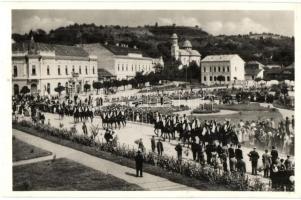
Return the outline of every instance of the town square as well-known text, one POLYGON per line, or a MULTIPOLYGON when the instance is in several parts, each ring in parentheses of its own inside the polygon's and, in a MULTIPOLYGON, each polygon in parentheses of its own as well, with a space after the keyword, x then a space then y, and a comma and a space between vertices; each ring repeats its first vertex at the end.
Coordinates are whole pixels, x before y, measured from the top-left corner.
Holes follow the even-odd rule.
POLYGON ((115 16, 107 10, 77 11, 84 21, 73 15, 72 10, 12 10, 13 31, 12 36, 12 97, 12 111, 13 191, 241 191, 271 191, 294 192, 295 188, 295 46, 293 14, 289 11, 244 11, 223 13, 218 11, 165 11, 151 10, 145 11, 145 18, 136 24, 130 23, 131 17, 141 14, 139 10, 119 10, 115 16), (286 31, 280 30, 268 21, 257 17, 268 15, 275 18, 281 15, 287 17, 286 31), (213 28, 204 22, 198 24, 207 14, 220 20, 227 15, 222 29, 213 28), (69 21, 50 27, 53 12, 58 16, 70 16, 69 21), (186 19, 176 17, 166 20, 167 13, 171 16, 183 15, 186 19), (49 18, 49 22, 46 26, 41 18, 49 18), (193 24, 187 22, 193 18, 193 24), (147 23, 145 19, 153 21, 147 23))

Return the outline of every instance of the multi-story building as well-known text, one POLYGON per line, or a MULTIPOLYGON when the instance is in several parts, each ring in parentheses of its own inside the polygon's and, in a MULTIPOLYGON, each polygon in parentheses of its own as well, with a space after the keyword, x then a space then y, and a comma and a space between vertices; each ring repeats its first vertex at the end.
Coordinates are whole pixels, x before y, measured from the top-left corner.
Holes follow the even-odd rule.
POLYGON ((197 50, 194 50, 193 51, 191 42, 189 40, 185 40, 182 46, 182 49, 179 48, 178 40, 178 36, 174 33, 171 37, 172 46, 171 47, 171 55, 175 60, 180 61, 183 66, 189 66, 190 63, 195 62, 200 67, 201 55, 197 50))
POLYGON ((85 83, 92 85, 93 81, 97 81, 97 56, 89 55, 83 48, 72 46, 37 43, 32 38, 30 42, 18 43, 12 43, 12 61, 13 75, 12 80, 13 90, 13 94, 18 94, 23 87, 27 86, 30 90, 32 94, 39 93, 40 95, 57 94, 54 89, 60 85, 65 87, 67 93, 77 93, 83 91, 85 83))
POLYGON ((104 69, 112 75, 112 77, 116 77, 117 80, 128 79, 134 78, 137 72, 142 72, 145 74, 155 71, 155 66, 158 64, 164 66, 163 58, 156 58, 144 57, 140 51, 136 48, 130 48, 126 45, 120 45, 118 44, 114 45, 94 43, 95 44, 82 44, 81 46, 88 52, 98 57, 98 70, 104 69))
POLYGON ((227 84, 233 83, 233 82, 245 80, 245 68, 244 70, 245 63, 244 61, 239 55, 235 54, 230 54, 228 55, 209 55, 204 58, 201 62, 201 80, 203 84, 209 85, 216 84, 220 82, 227 84))
POLYGON ((254 80, 258 78, 263 79, 264 69, 264 65, 257 61, 248 61, 250 62, 246 62, 245 67, 245 80, 254 80))

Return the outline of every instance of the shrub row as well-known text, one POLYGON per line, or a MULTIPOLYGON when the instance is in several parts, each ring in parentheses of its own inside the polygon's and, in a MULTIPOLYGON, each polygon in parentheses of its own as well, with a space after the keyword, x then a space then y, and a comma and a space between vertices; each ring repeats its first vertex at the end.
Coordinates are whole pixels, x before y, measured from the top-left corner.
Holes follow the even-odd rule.
MULTIPOLYGON (((172 157, 166 156, 159 156, 151 152, 149 152, 144 154, 144 162, 151 165, 156 166, 163 169, 169 173, 177 173, 200 180, 205 180, 213 184, 220 184, 224 185, 229 186, 231 190, 248 191, 260 190, 264 190, 264 184, 252 184, 253 180, 250 179, 246 176, 242 176, 238 173, 231 173, 225 172, 223 173, 215 169, 208 165, 201 165, 198 163, 187 160, 180 162, 172 157)), ((68 140, 81 145, 89 146, 95 149, 95 151, 101 151, 108 152, 114 155, 124 157, 129 159, 134 160, 136 153, 136 149, 131 149, 124 145, 113 146, 109 144, 100 142, 101 141, 96 142, 90 137, 82 135, 78 135, 71 130, 54 128, 47 125, 39 124, 33 124, 32 122, 23 120, 19 122, 13 120, 13 127, 17 128, 21 127, 25 127, 30 132, 36 130, 42 135, 48 135, 66 140, 68 140)), ((258 183, 258 179, 254 181, 258 183)))

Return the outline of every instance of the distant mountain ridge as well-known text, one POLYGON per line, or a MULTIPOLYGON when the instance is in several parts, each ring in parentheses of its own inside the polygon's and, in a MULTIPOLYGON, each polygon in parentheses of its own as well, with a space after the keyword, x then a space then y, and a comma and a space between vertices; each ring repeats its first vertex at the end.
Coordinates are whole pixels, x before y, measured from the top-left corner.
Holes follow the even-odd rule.
POLYGON ((136 47, 140 51, 146 56, 155 57, 163 56, 164 61, 170 61, 170 45, 171 47, 170 37, 172 33, 178 34, 180 46, 185 39, 190 40, 194 49, 199 51, 203 57, 212 54, 239 54, 245 61, 256 60, 264 64, 271 64, 288 65, 294 62, 294 37, 289 37, 268 33, 252 33, 245 35, 225 35, 213 36, 205 31, 200 27, 189 27, 172 25, 172 26, 155 26, 146 25, 142 27, 112 26, 98 26, 94 24, 74 24, 64 27, 58 28, 47 33, 43 30, 39 29, 25 34, 12 34, 12 39, 16 42, 22 42, 30 39, 30 35, 34 36, 36 42, 50 43, 55 44, 74 45, 82 43, 107 43, 111 45, 119 45, 123 44, 127 47, 132 48, 136 47))

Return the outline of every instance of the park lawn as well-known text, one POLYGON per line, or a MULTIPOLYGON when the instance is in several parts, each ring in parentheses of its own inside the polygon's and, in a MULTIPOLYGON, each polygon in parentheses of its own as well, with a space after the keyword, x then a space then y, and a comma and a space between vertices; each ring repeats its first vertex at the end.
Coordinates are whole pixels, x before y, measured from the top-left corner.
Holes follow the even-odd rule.
POLYGON ((40 157, 51 155, 52 153, 50 152, 39 148, 28 144, 21 141, 13 137, 12 145, 13 149, 12 148, 13 156, 13 162, 22 160, 26 160, 35 158, 40 157))
POLYGON ((105 174, 98 171, 69 160, 64 158, 59 159, 47 161, 24 165, 17 166, 13 167, 13 190, 16 191, 128 191, 143 190, 142 188, 134 184, 130 184, 125 181, 110 175, 105 174))
POLYGON ((226 115, 204 115, 202 116, 198 115, 189 116, 192 118, 196 117, 197 118, 201 120, 201 121, 208 120, 224 121, 226 119, 230 119, 231 121, 232 122, 237 123, 241 120, 245 121, 249 121, 256 120, 254 121, 260 120, 264 120, 268 119, 273 118, 276 124, 278 124, 283 118, 280 112, 276 109, 272 109, 268 111, 241 111, 237 113, 226 115))
POLYGON ((260 106, 260 104, 258 103, 251 103, 249 104, 222 104, 216 105, 219 109, 224 110, 242 111, 269 111, 273 109, 269 108, 260 106))

